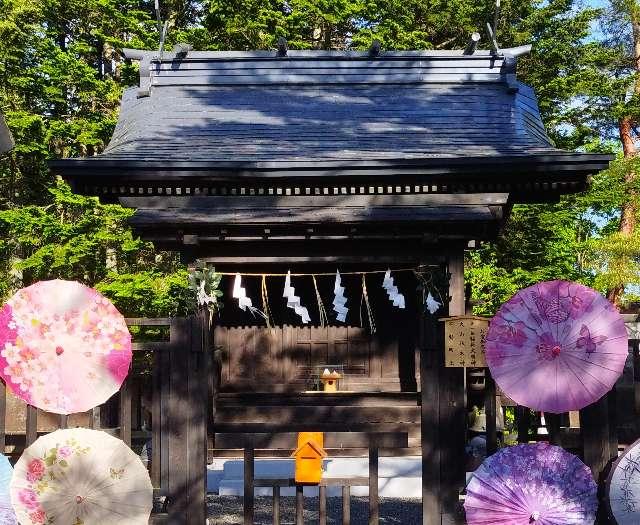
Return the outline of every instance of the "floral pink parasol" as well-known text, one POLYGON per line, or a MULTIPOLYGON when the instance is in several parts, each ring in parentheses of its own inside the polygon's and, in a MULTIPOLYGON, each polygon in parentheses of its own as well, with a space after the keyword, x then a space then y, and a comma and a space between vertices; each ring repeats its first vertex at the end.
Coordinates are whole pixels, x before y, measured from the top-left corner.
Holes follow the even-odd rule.
POLYGON ((594 523, 598 506, 597 486, 592 477, 590 469, 575 456, 558 447, 543 443, 518 445, 504 448, 485 460, 475 472, 468 486, 464 505, 468 525, 590 525, 594 523))
POLYGON ((598 400, 611 389, 622 372, 628 355, 628 340, 624 321, 612 304, 596 291, 580 284, 557 280, 540 283, 522 290, 502 306, 490 323, 486 343, 486 359, 495 381, 508 396, 519 404, 535 410, 556 413, 578 410, 598 400))
POLYGON ((109 300, 96 291, 77 282, 58 280, 40 282, 18 291, 0 310, 0 374, 14 394, 30 404, 47 411, 62 414, 67 414, 86 411, 104 402, 119 389, 128 372, 132 357, 131 337, 123 317, 109 300))

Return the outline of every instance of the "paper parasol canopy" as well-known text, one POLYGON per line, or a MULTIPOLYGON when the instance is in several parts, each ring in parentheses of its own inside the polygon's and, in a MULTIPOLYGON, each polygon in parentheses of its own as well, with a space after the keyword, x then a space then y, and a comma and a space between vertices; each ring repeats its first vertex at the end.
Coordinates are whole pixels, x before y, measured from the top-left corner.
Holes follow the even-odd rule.
POLYGON ((592 477, 590 469, 575 456, 558 447, 543 443, 530 445, 526 444, 503 448, 485 460, 475 472, 468 486, 464 505, 468 525, 589 525, 594 523, 598 506, 597 486, 592 477))
POLYGON ((18 525, 17 518, 10 499, 10 484, 12 477, 13 469, 7 457, 0 453, 0 525, 18 525))
POLYGON ((494 379, 506 395, 521 405, 540 411, 558 413, 578 410, 598 400, 610 390, 622 372, 628 353, 627 333, 623 319, 612 304, 596 291, 579 284, 562 281, 551 281, 540 283, 520 291, 500 308, 490 324, 486 339, 486 360, 494 379))
POLYGON ((613 465, 607 480, 607 497, 611 514, 618 525, 636 525, 640 523, 640 439, 626 449, 613 465))
POLYGON ((21 525, 32 525, 53 523, 63 525, 147 525, 152 508, 153 490, 148 473, 138 456, 120 440, 102 431, 77 428, 56 431, 41 437, 25 451, 16 465, 11 485, 11 498, 21 525))
POLYGON ((53 280, 40 282, 18 291, 0 310, 0 374, 15 395, 30 404, 47 411, 62 414, 67 414, 86 411, 103 403, 119 389, 128 372, 132 357, 131 337, 123 317, 109 300, 96 291, 77 282, 53 280))

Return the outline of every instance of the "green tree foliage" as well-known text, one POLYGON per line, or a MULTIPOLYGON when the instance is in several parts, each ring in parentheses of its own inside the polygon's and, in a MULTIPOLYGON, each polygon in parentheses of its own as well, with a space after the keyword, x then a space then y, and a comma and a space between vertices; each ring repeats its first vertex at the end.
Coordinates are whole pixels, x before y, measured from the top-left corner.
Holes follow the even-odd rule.
POLYGON ((76 280, 95 287, 110 297, 125 315, 134 316, 139 315, 150 316, 183 314, 194 308, 193 294, 189 289, 186 269, 181 268, 174 254, 157 252, 152 245, 133 236, 125 221, 134 213, 118 205, 100 204, 96 198, 80 196, 72 193, 66 184, 59 180, 49 191, 52 201, 46 206, 28 205, 0 210, 0 260, 4 264, 0 293, 4 298, 16 288, 40 280, 55 278, 76 280))
MULTIPOLYGON (((128 314, 162 315, 183 310, 188 288, 185 271, 169 254, 156 254, 150 245, 137 239, 125 225, 129 211, 73 195, 46 170, 46 160, 56 157, 94 155, 103 150, 113 130, 123 86, 138 82, 135 67, 122 59, 122 47, 154 49, 158 47, 158 30, 151 0, 0 0, 0 106, 18 143, 13 152, 0 159, 0 224, 1 232, 0 295, 5 296, 19 284, 50 277, 74 278, 92 284, 111 295, 128 314)), ((184 40, 198 49, 274 49, 279 36, 285 37, 293 49, 365 49, 377 38, 385 49, 443 49, 464 47, 473 30, 483 33, 482 47, 488 47, 484 27, 493 17, 493 3, 461 0, 161 0, 162 16, 170 27, 166 48, 184 40)), ((585 10, 577 0, 503 0, 497 38, 503 47, 533 43, 534 53, 520 62, 519 76, 536 89, 550 136, 562 148, 596 150, 615 147, 617 115, 634 114, 635 96, 627 96, 633 46, 629 44, 632 0, 611 0, 613 11, 585 10), (590 36, 599 19, 612 38, 597 39, 590 36)), ((598 177, 593 190, 585 196, 564 198, 559 205, 515 206, 501 240, 469 255, 468 273, 479 311, 489 313, 516 289, 541 279, 560 277, 580 280, 607 289, 613 282, 597 275, 624 275, 624 283, 632 282, 633 242, 616 242, 614 231, 623 197, 629 199, 629 184, 618 167, 598 177), (624 273, 615 268, 612 257, 626 264, 624 273)))

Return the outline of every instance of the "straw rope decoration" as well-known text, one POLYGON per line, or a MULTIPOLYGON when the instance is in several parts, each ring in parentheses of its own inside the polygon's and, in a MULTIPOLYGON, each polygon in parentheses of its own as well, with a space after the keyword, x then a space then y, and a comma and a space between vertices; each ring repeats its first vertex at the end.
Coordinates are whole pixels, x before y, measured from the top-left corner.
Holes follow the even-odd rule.
POLYGON ((369 300, 367 291, 366 282, 366 277, 364 273, 362 275, 362 293, 360 307, 360 318, 361 326, 364 328, 363 316, 362 315, 363 303, 366 307, 366 310, 370 329, 371 333, 375 335, 376 329, 375 322, 369 300))
MULTIPOLYGON (((294 273, 290 272, 284 273, 248 273, 242 272, 242 277, 260 277, 264 276, 269 277, 295 277, 314 276, 318 277, 325 276, 335 276, 335 272, 294 273)), ((341 275, 360 275, 385 274, 388 270, 371 270, 369 271, 351 271, 341 272, 341 275)), ((425 268, 433 268, 433 266, 423 266, 394 269, 393 273, 406 272, 423 272, 425 268)), ((216 274, 224 276, 235 276, 237 272, 215 272, 216 274)))
POLYGON ((266 275, 262 275, 261 290, 263 310, 265 314, 265 320, 268 328, 273 328, 275 323, 273 321, 273 317, 270 308, 269 303, 267 286, 266 281, 266 275))
POLYGON ((420 265, 416 267, 383 270, 307 273, 257 273, 217 272, 212 268, 216 275, 234 277, 233 297, 238 300, 238 307, 244 311, 248 311, 255 317, 264 318, 267 328, 275 328, 275 322, 269 302, 267 282, 267 277, 285 277, 283 297, 287 299, 287 306, 295 311, 304 325, 311 322, 308 310, 301 303, 301 298, 295 294, 295 290, 291 283, 291 278, 307 276, 312 278, 319 314, 319 327, 329 326, 329 318, 317 282, 317 277, 331 276, 335 278, 332 310, 336 312, 335 321, 345 322, 348 309, 346 305, 345 288, 342 284, 341 275, 361 275, 362 292, 359 311, 361 327, 368 325, 371 333, 376 333, 376 323, 367 288, 366 276, 373 274, 384 275, 382 285, 394 307, 404 309, 404 297, 395 284, 392 272, 411 272, 419 282, 424 311, 434 314, 447 303, 440 289, 447 286, 439 275, 440 269, 437 265, 420 265), (261 290, 262 310, 253 306, 240 280, 244 277, 261 277, 261 290))
POLYGON ((318 288, 316 280, 315 275, 312 275, 312 278, 319 310, 320 322, 320 326, 323 328, 328 325, 328 319, 326 311, 320 294, 318 288))

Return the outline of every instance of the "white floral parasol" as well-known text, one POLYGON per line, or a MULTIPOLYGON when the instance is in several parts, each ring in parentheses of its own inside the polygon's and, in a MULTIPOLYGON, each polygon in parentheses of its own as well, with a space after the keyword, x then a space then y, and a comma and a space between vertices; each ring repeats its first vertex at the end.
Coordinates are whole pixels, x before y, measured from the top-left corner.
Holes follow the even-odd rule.
POLYGON ((15 394, 27 403, 47 411, 62 414, 83 412, 101 404, 118 391, 128 372, 132 357, 131 337, 124 319, 111 302, 96 291, 77 282, 58 280, 40 282, 20 290, 0 309, 0 375, 15 394))
POLYGON ((25 451, 16 465, 11 484, 11 499, 20 523, 24 525, 58 524, 65 525, 147 525, 152 508, 153 490, 148 473, 138 456, 120 440, 102 431, 77 428, 56 431, 41 437, 25 451))

